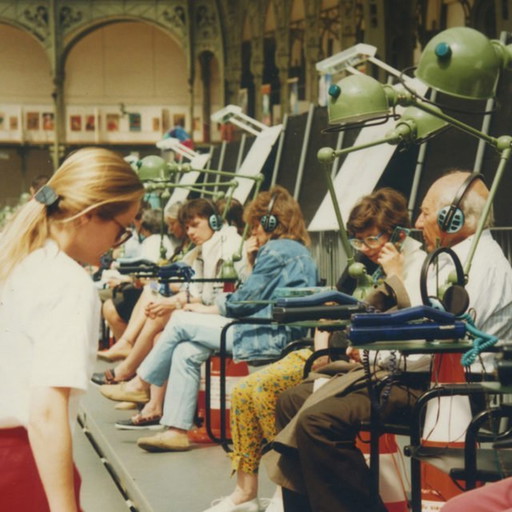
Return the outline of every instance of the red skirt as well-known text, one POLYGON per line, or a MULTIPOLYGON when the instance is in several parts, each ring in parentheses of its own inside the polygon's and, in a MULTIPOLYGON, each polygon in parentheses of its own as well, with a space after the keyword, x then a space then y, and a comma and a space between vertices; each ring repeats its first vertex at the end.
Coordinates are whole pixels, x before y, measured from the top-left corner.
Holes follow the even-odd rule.
MULTIPOLYGON (((50 512, 47 499, 29 443, 27 431, 22 427, 10 429, 0 429, 0 511, 33 512, 50 512)), ((75 466, 74 473, 75 494, 78 510, 81 510, 79 504, 79 496, 81 480, 75 466)))

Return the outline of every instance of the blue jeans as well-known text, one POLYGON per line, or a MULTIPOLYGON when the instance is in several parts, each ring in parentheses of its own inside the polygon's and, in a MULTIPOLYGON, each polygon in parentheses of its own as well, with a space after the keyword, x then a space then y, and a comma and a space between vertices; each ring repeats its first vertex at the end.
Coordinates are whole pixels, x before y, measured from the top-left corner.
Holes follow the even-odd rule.
MULTIPOLYGON (((233 319, 218 315, 176 311, 172 316, 161 335, 157 343, 140 366, 137 373, 142 380, 161 387, 168 379, 168 384, 163 406, 163 416, 160 423, 176 428, 188 430, 192 427, 197 404, 197 397, 199 389, 201 364, 207 360, 213 352, 220 348, 220 337, 222 328, 233 319)), ((233 330, 229 328, 226 340, 226 348, 228 352, 232 352, 233 338, 233 330)))

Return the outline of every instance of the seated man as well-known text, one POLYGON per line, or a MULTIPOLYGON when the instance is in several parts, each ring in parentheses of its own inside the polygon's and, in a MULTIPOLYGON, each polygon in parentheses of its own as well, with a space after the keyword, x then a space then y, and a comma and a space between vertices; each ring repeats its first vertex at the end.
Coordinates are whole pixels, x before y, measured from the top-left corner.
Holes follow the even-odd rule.
MULTIPOLYGON (((267 456, 267 465, 273 480, 287 488, 285 495, 285 511, 346 512, 386 511, 383 503, 370 493, 369 471, 363 456, 354 443, 361 421, 368 421, 370 417, 370 401, 362 370, 352 366, 352 372, 341 373, 332 378, 317 392, 313 394, 313 381, 307 381, 283 393, 278 402, 276 416, 278 429, 283 429, 275 439, 281 453, 275 461, 275 451, 267 456)), ((416 227, 422 230, 427 250, 431 251, 439 244, 452 248, 464 263, 489 191, 480 179, 467 183, 469 172, 455 171, 437 180, 429 190, 423 202, 416 227), (442 231, 443 223, 438 220, 440 210, 452 204, 458 196, 458 207, 463 214, 462 223, 459 230, 442 231)), ((489 231, 485 229, 477 247, 466 288, 469 295, 470 306, 476 313, 476 327, 501 339, 511 339, 512 327, 508 319, 512 313, 512 270, 501 249, 493 239, 489 231)), ((380 412, 383 422, 410 411, 421 390, 396 385, 391 388, 388 398, 380 412)), ((442 265, 440 283, 453 266, 442 265)))

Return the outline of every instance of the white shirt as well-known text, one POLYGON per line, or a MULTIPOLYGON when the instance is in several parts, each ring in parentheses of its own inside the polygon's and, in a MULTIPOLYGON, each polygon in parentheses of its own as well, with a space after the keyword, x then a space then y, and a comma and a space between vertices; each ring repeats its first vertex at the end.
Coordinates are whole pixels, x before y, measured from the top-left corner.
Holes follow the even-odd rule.
POLYGON ((122 258, 130 259, 131 258, 135 259, 140 258, 140 254, 142 247, 142 241, 140 241, 138 233, 134 230, 132 236, 123 244, 122 249, 122 258))
POLYGON ((171 256, 174 251, 174 245, 166 234, 163 235, 163 242, 160 234, 152 234, 143 240, 140 251, 140 258, 145 259, 152 261, 156 263, 161 260, 160 248, 162 242, 166 251, 165 256, 166 258, 171 256))
MULTIPOLYGON (((469 308, 476 312, 475 324, 478 329, 486 333, 497 337, 502 341, 512 341, 512 269, 500 246, 493 238, 489 230, 484 230, 477 246, 470 270, 466 287, 470 301, 469 308)), ((464 267, 474 235, 452 247, 464 267)), ((449 272, 453 270, 453 264, 448 256, 440 254, 440 284, 445 282, 449 272)), ((493 370, 495 357, 492 353, 482 354, 486 373, 493 370)), ((482 370, 481 364, 476 363, 471 366, 471 371, 478 372, 482 370)), ((434 290, 429 287, 429 292, 434 290)))
POLYGON ((55 242, 47 241, 44 247, 33 252, 17 265, 6 281, 0 285, 0 429, 28 425, 31 389, 38 386, 71 388, 70 399, 70 423, 74 423, 79 395, 86 390, 92 373, 97 348, 100 313, 100 304, 97 292, 87 272, 76 262, 59 250, 55 242))
MULTIPOLYGON (((184 257, 183 261, 191 266, 195 272, 194 278, 199 278, 212 279, 218 277, 223 261, 233 260, 233 255, 240 251, 242 238, 237 232, 235 227, 224 224, 220 231, 215 232, 212 237, 200 246, 195 248, 184 257)), ((219 283, 195 283, 190 286, 190 295, 197 297, 201 297, 203 304, 212 304, 217 294, 222 292, 223 285, 220 281, 219 283)), ((243 273, 246 260, 242 258, 242 261, 235 263, 235 269, 240 277, 243 273)))
POLYGON ((409 237, 407 237, 402 244, 401 251, 404 257, 403 280, 404 286, 408 294, 412 306, 420 305, 422 302, 420 288, 420 278, 422 265, 427 255, 421 248, 421 243, 409 237))

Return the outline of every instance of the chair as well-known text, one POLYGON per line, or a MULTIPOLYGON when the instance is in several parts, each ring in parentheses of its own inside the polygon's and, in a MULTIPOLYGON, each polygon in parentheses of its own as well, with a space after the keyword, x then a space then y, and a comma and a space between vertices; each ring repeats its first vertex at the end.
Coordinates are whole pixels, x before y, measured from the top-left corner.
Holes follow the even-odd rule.
POLYGON ((508 404, 488 408, 474 415, 466 432, 464 448, 457 448, 453 447, 443 448, 422 446, 421 442, 422 428, 426 405, 430 400, 457 395, 473 397, 499 393, 488 389, 481 384, 452 384, 432 388, 420 397, 414 408, 411 426, 410 445, 405 447, 405 454, 411 458, 411 503, 413 512, 421 512, 421 462, 431 464, 449 475, 455 481, 465 482, 464 490, 472 489, 476 487, 477 482, 491 482, 499 480, 504 477, 503 466, 512 467, 512 453, 504 452, 499 455, 499 465, 496 450, 504 439, 510 439, 511 430, 501 431, 496 424, 500 418, 512 419, 512 406, 508 404), (480 442, 495 442, 491 448, 478 448, 480 442))
MULTIPOLYGON (((240 324, 268 325, 275 322, 272 319, 247 317, 235 319, 224 326, 221 332, 220 343, 220 348, 216 354, 220 359, 220 436, 218 436, 212 431, 211 412, 211 371, 210 364, 206 363, 205 382, 205 428, 211 440, 221 445, 226 452, 232 451, 229 446, 231 440, 227 436, 226 413, 227 392, 226 389, 226 359, 231 356, 226 350, 226 341, 228 330, 235 325, 240 324)), ((286 356, 291 351, 310 346, 313 344, 312 339, 303 338, 291 342, 285 347, 278 358, 254 361, 247 363, 253 366, 262 366, 276 361, 286 356)))
POLYGON ((410 386, 413 382, 416 388, 419 382, 427 386, 430 378, 430 372, 418 372, 412 373, 405 372, 395 375, 390 375, 378 382, 377 385, 371 384, 369 390, 372 402, 370 420, 361 422, 360 430, 370 434, 370 452, 369 463, 371 478, 370 484, 372 491, 376 496, 379 495, 380 459, 379 444, 379 439, 384 434, 400 435, 409 437, 411 433, 409 421, 405 418, 403 424, 397 421, 383 423, 380 417, 380 408, 381 398, 384 391, 387 387, 393 384, 399 383, 405 386, 410 386))
MULTIPOLYGON (((419 399, 413 410, 411 423, 381 423, 378 412, 377 401, 391 378, 396 380, 396 376, 390 376, 372 388, 373 400, 371 418, 369 422, 362 422, 360 430, 370 432, 370 454, 371 488, 377 497, 379 490, 379 439, 382 434, 392 434, 410 437, 410 444, 404 448, 405 454, 411 457, 411 511, 421 512, 421 462, 430 463, 448 474, 455 481, 465 481, 465 490, 475 488, 478 482, 491 482, 499 480, 505 476, 503 469, 497 463, 496 448, 512 445, 511 431, 498 432, 497 421, 503 418, 512 419, 512 404, 503 404, 498 407, 492 407, 475 414, 467 430, 465 438, 465 448, 441 448, 425 447, 421 445, 421 436, 425 410, 429 401, 441 396, 464 395, 471 397, 482 397, 489 394, 489 390, 480 384, 459 384, 445 385, 428 390, 419 399), (492 448, 478 448, 479 443, 495 441, 492 448)), ((415 383, 428 381, 429 374, 402 373, 397 380, 405 385, 410 385, 410 378, 415 379, 415 383)), ((499 458, 502 465, 512 469, 512 453, 504 452, 499 458)))

